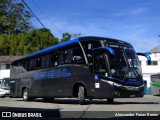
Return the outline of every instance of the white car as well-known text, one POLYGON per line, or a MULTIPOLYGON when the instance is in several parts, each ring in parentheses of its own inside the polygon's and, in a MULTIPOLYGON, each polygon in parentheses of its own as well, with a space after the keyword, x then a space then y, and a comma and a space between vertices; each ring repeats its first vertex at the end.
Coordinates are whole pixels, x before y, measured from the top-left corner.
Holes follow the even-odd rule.
POLYGON ((4 97, 9 96, 10 92, 10 79, 8 78, 2 78, 4 79, 0 80, 0 97, 4 97))

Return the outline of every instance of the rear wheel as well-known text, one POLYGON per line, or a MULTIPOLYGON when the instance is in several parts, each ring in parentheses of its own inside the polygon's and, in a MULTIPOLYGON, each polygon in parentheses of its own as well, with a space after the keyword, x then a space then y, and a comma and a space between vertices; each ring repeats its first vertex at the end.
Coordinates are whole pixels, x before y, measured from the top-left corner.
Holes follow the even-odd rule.
POLYGON ((113 104, 114 100, 113 98, 107 98, 107 102, 110 104, 113 104))
POLYGON ((34 99, 29 97, 29 92, 27 88, 26 87, 23 91, 23 96, 22 96, 24 101, 29 101, 34 99))
POLYGON ((85 94, 84 87, 82 86, 79 87, 78 96, 79 102, 81 105, 85 104, 85 94))

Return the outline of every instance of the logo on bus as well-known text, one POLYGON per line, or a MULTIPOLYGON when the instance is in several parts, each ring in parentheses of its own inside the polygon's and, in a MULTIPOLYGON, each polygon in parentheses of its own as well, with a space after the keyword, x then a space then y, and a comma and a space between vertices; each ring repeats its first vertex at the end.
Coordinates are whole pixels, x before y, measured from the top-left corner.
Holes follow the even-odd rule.
POLYGON ((47 71, 35 72, 34 73, 32 80, 44 80, 48 79, 61 78, 70 77, 71 75, 71 73, 67 71, 67 70, 65 67, 64 69, 60 69, 52 70, 47 71))

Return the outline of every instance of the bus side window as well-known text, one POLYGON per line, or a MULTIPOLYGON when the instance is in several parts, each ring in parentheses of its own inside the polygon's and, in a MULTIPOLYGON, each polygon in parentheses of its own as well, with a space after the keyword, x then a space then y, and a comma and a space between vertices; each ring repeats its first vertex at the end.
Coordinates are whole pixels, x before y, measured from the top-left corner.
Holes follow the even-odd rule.
POLYGON ((72 57, 73 63, 75 63, 84 64, 85 62, 84 56, 82 51, 79 45, 80 44, 76 44, 73 48, 73 53, 72 57))
POLYGON ((32 58, 34 59, 30 59, 29 62, 29 69, 27 70, 31 70, 30 71, 35 69, 36 68, 37 58, 32 58))
POLYGON ((21 65, 26 71, 27 69, 27 59, 26 61, 22 61, 21 65))
POLYGON ((85 41, 81 43, 83 44, 82 45, 86 54, 89 64, 92 64, 93 62, 92 58, 93 59, 92 53, 92 49, 95 48, 102 46, 101 45, 100 41, 93 41, 95 42, 89 41, 85 41))
POLYGON ((58 53, 59 52, 55 51, 51 54, 50 61, 50 66, 57 66, 58 64, 58 53))
POLYGON ((65 63, 72 63, 73 54, 73 50, 74 49, 70 48, 66 50, 66 52, 65 56, 66 60, 65 63))
POLYGON ((41 68, 44 68, 49 67, 49 62, 50 56, 49 55, 45 55, 41 57, 41 68))
POLYGON ((73 64, 71 63, 75 64, 74 63, 78 64, 81 63, 79 64, 85 63, 85 61, 83 53, 79 45, 80 44, 76 44, 69 46, 66 48, 65 47, 63 54, 64 52, 63 57, 64 64, 73 64))
POLYGON ((60 65, 64 64, 64 51, 62 49, 60 52, 59 50, 58 59, 58 65, 60 65))

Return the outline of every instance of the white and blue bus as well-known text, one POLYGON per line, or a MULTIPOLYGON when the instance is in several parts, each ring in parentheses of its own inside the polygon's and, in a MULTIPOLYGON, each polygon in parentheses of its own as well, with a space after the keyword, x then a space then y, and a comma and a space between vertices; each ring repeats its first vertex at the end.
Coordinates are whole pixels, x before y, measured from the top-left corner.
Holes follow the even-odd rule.
POLYGON ((30 54, 12 62, 11 73, 11 91, 10 95, 13 97, 22 97, 24 101, 28 101, 37 98, 51 99, 58 98, 78 98, 80 104, 84 104, 86 99, 107 99, 108 103, 113 103, 114 98, 122 98, 143 97, 144 93, 144 82, 142 78, 142 74, 141 67, 137 55, 142 55, 146 56, 147 60, 150 61, 150 57, 146 54, 140 53, 136 53, 132 45, 126 42, 119 40, 109 38, 99 37, 94 37, 82 37, 67 41, 68 42, 61 43, 30 54))

